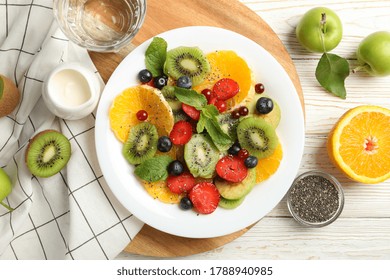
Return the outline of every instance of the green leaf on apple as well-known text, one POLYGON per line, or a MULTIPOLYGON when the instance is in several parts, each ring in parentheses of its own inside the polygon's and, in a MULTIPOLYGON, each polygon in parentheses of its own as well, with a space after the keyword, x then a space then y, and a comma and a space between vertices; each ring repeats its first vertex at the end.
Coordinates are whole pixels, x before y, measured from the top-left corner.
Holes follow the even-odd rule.
POLYGON ((317 66, 315 74, 318 81, 323 88, 337 96, 343 99, 346 99, 345 79, 349 76, 350 71, 349 64, 347 60, 337 55, 329 53, 324 53, 321 58, 317 66))

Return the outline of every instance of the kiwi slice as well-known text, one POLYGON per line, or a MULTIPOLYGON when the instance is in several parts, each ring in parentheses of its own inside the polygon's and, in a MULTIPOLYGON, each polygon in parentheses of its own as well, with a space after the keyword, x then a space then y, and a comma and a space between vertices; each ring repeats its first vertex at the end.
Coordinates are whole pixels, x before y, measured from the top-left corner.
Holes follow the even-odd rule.
POLYGON ((168 86, 164 86, 161 90, 161 92, 165 99, 168 103, 172 110, 173 111, 177 111, 181 109, 182 105, 182 104, 176 97, 174 91, 174 87, 170 85, 166 85, 168 86))
POLYGON ((181 120, 188 121, 189 121, 192 119, 181 109, 177 110, 173 110, 174 121, 175 123, 181 120))
POLYGON ((147 159, 152 158, 155 154, 157 150, 158 134, 156 127, 152 124, 147 122, 143 122, 138 124, 131 128, 129 134, 128 138, 123 147, 122 152, 126 160, 131 164, 137 165, 141 163, 147 159))
POLYGON ((256 117, 249 117, 242 120, 239 124, 237 128, 237 134, 239 142, 242 148, 246 149, 251 155, 255 156, 259 159, 265 158, 269 156, 273 153, 277 146, 279 142, 278 137, 273 126, 263 119, 256 117))
POLYGON ((237 200, 242 198, 246 196, 252 189, 256 182, 256 169, 254 168, 252 169, 248 169, 248 174, 246 178, 242 181, 237 183, 229 182, 225 180, 221 179, 217 179, 215 180, 215 184, 222 197, 229 200, 237 200))
POLYGON ((28 168, 33 175, 40 177, 48 177, 52 176, 60 171, 65 167, 69 160, 71 155, 71 146, 69 140, 60 132, 53 130, 44 130, 32 138, 29 143, 26 150, 25 159, 28 168))
POLYGON ((280 107, 276 101, 272 98, 271 98, 273 102, 274 106, 272 111, 270 113, 266 114, 261 114, 257 112, 256 107, 257 100, 262 97, 266 97, 270 98, 269 96, 262 94, 256 94, 254 97, 247 106, 248 109, 250 114, 254 114, 252 115, 258 117, 262 118, 272 125, 275 129, 277 128, 280 122, 281 118, 281 112, 280 107))
POLYGON ((209 136, 202 134, 194 134, 184 148, 184 157, 187 167, 194 177, 212 178, 215 173, 215 167, 219 159, 220 155, 218 150, 213 143, 209 136))
POLYGON ((245 198, 245 196, 241 197, 242 198, 232 200, 221 197, 218 205, 223 208, 228 209, 232 209, 236 208, 240 205, 241 205, 245 198))
POLYGON ((196 86, 202 82, 210 71, 210 65, 202 50, 197 47, 186 47, 182 46, 172 49, 167 52, 166 60, 164 64, 164 73, 169 76, 170 76, 176 80, 182 76, 188 76, 192 82, 192 86, 196 86))

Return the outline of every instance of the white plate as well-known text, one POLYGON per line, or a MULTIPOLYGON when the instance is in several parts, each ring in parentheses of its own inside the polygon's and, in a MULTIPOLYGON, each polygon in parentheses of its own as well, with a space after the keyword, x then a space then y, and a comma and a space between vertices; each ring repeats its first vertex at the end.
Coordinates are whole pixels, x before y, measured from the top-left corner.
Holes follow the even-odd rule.
POLYGON ((284 153, 279 169, 272 177, 256 186, 245 199, 242 205, 233 210, 226 210, 218 207, 216 211, 209 215, 198 215, 193 211, 184 211, 179 209, 178 205, 165 204, 152 198, 143 188, 133 173, 134 168, 121 156, 122 144, 116 139, 109 126, 108 112, 114 98, 124 89, 137 84, 137 75, 139 71, 145 68, 145 52, 151 41, 146 41, 134 50, 124 59, 111 76, 102 94, 97 113, 96 124, 96 146, 98 158, 104 177, 116 197, 128 210, 145 223, 157 229, 174 235, 195 238, 205 238, 226 235, 242 229, 256 222, 262 218, 277 205, 287 192, 298 171, 303 153, 304 141, 304 122, 303 113, 298 95, 292 82, 283 68, 270 54, 257 44, 246 37, 230 31, 213 27, 186 27, 169 31, 158 35, 167 41, 169 49, 179 46, 199 46, 205 53, 217 50, 234 50, 237 54, 245 59, 253 71, 256 81, 261 82, 265 85, 267 93, 277 101, 280 106, 282 115, 280 124, 277 129, 284 153))

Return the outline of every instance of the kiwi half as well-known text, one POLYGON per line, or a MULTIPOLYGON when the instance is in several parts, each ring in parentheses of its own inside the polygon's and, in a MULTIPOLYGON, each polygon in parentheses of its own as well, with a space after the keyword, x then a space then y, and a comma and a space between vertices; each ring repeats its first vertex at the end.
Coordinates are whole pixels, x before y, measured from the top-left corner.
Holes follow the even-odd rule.
POLYGON ((192 86, 196 86, 202 82, 210 71, 210 65, 206 57, 201 49, 197 47, 186 47, 183 46, 172 49, 167 52, 166 60, 164 66, 164 73, 167 75, 172 77, 176 80, 182 76, 188 76, 192 82, 192 86))
POLYGON ((26 149, 25 160, 28 168, 33 175, 40 177, 48 177, 52 176, 60 171, 65 167, 69 160, 71 155, 71 146, 69 140, 60 132, 53 130, 46 130, 39 133, 31 139, 26 149))
POLYGON ((215 167, 219 159, 220 155, 218 150, 213 143, 211 139, 207 136, 203 134, 194 134, 184 148, 184 158, 188 168, 191 173, 194 177, 211 178, 214 176, 215 171, 215 167))
POLYGON ((237 134, 239 142, 242 148, 246 149, 251 155, 255 156, 259 159, 265 158, 273 154, 279 142, 278 137, 273 126, 263 119, 255 117, 249 117, 242 120, 239 124, 237 128, 237 134))
POLYGON ((156 127, 152 124, 147 122, 143 122, 131 127, 128 138, 123 147, 122 152, 126 160, 131 164, 136 165, 141 163, 147 159, 152 158, 155 154, 157 150, 158 134, 156 127))

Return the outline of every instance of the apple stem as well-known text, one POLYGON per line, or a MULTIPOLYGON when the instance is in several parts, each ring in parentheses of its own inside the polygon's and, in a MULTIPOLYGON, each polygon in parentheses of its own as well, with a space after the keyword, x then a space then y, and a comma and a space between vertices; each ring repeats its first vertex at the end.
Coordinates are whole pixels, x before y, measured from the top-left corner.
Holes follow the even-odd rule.
POLYGON ((321 16, 321 20, 320 22, 321 26, 321 30, 324 35, 326 32, 326 13, 322 13, 321 16))
POLYGON ((324 52, 325 53, 326 53, 325 42, 324 34, 326 33, 326 13, 322 13, 321 16, 320 27, 321 25, 320 30, 321 28, 320 36, 322 45, 324 52))
POLYGON ((1 205, 11 212, 14 210, 14 209, 2 202, 0 202, 0 206, 1 205))

